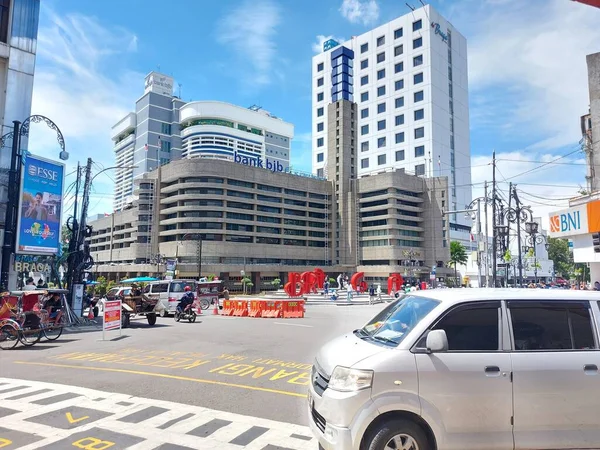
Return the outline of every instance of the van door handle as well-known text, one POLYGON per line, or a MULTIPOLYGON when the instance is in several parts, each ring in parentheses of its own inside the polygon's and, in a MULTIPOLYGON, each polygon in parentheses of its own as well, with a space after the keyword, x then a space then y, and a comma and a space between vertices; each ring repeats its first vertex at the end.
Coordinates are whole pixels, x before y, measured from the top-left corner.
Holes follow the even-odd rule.
POLYGON ((597 374, 598 372, 598 366, 595 364, 588 364, 584 365, 584 372, 590 374, 597 374))
POLYGON ((500 368, 497 366, 486 366, 485 368, 485 372, 486 376, 499 376, 500 374, 500 368))

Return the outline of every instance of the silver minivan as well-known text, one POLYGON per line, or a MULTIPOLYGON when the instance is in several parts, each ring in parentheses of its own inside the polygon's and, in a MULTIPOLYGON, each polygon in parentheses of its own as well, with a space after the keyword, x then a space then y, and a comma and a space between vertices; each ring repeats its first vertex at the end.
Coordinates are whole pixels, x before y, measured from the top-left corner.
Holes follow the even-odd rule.
POLYGON ((600 355, 598 333, 600 326, 600 292, 529 289, 451 289, 421 291, 408 294, 388 305, 365 326, 327 343, 318 353, 312 370, 308 399, 309 422, 323 450, 441 450, 600 449, 600 355))
POLYGON ((164 307, 160 315, 164 317, 168 314, 174 314, 179 303, 185 292, 185 287, 189 286, 192 292, 196 295, 197 283, 193 280, 162 280, 160 281, 152 282, 146 285, 143 291, 144 294, 151 298, 158 298, 164 307))

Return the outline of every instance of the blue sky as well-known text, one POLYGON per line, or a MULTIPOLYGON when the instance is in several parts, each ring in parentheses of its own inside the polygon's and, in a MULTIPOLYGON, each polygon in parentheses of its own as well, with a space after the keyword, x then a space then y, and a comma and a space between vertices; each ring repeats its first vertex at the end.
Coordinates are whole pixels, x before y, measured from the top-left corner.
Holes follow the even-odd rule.
MULTIPOLYGON (((325 37, 349 38, 410 11, 402 0, 305 0, 301 2, 278 0, 227 0, 220 2, 177 0, 167 3, 148 0, 106 0, 100 1, 44 0, 42 4, 32 113, 49 115, 60 127, 66 138, 72 164, 92 156, 100 168, 114 164, 109 128, 131 108, 143 91, 143 75, 156 68, 175 77, 185 100, 213 99, 247 106, 257 104, 295 125, 292 162, 296 169, 310 170, 311 90, 311 58, 325 37)), ((584 181, 583 153, 577 152, 539 169, 540 161, 550 161, 576 150, 580 138, 579 118, 588 108, 585 54, 600 51, 600 10, 566 0, 438 0, 430 2, 467 37, 469 48, 469 76, 474 195, 481 195, 482 181, 492 179, 489 164, 492 148, 499 156, 499 180, 517 182, 525 200, 530 202, 540 216, 563 205, 584 181)), ((109 175, 96 178, 90 209, 92 213, 112 212, 112 182, 109 175)), ((30 151, 55 158, 57 150, 52 133, 38 128, 32 132, 30 151)))

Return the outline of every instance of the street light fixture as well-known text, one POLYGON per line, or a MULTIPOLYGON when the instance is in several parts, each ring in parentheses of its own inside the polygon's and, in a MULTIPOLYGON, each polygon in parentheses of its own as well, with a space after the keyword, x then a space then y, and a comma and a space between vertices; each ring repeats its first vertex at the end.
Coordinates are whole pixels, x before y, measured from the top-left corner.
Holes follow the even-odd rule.
POLYGON ((545 235, 539 233, 539 223, 532 221, 525 223, 525 228, 526 232, 530 235, 527 239, 528 244, 529 242, 529 247, 527 247, 527 251, 533 250, 534 262, 534 280, 537 285, 538 282, 538 273, 537 250, 537 245, 544 244, 547 251, 549 248, 549 244, 545 235))

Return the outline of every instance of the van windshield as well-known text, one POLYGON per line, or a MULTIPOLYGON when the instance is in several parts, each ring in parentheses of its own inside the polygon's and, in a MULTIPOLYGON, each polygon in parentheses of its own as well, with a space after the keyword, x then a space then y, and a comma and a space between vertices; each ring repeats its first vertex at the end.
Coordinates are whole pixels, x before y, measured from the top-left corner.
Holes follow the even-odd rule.
POLYGON ((185 287, 189 286, 193 293, 196 289, 195 288, 195 282, 177 281, 179 282, 172 282, 170 285, 170 293, 184 293, 185 291, 185 287))
POLYGON ((398 345, 409 332, 430 312, 439 304, 439 301, 418 296, 413 296, 407 295, 389 305, 378 314, 366 325, 361 329, 357 331, 357 335, 362 338, 370 338, 394 346, 398 345))

